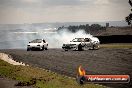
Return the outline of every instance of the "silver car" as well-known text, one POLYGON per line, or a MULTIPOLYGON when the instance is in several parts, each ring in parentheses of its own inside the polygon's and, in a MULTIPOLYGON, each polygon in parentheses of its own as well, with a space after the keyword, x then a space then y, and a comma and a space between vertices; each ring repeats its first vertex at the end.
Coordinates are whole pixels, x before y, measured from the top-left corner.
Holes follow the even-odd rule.
POLYGON ((99 49, 99 47, 100 41, 96 38, 97 39, 93 38, 76 38, 74 39, 68 43, 67 44, 63 44, 62 47, 65 51, 72 49, 73 50, 79 50, 79 51, 87 49, 99 49))

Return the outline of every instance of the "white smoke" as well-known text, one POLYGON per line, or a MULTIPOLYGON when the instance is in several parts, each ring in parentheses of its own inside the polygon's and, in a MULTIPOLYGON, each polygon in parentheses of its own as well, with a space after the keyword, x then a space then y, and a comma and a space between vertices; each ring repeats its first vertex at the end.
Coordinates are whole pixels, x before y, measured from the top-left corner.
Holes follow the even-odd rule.
POLYGON ((46 29, 36 29, 32 30, 32 31, 27 29, 27 30, 12 32, 7 33, 5 36, 3 41, 7 43, 5 44, 4 42, 3 44, 0 48, 13 48, 26 49, 27 47, 28 42, 29 42, 35 39, 44 39, 48 42, 49 46, 49 48, 61 48, 63 43, 67 43, 73 39, 76 38, 92 38, 96 41, 99 41, 98 38, 91 36, 93 35, 87 34, 83 31, 79 31, 75 33, 72 33, 68 31, 65 29, 61 31, 57 32, 57 29, 55 28, 48 28, 46 29), (5 47, 2 47, 3 46, 5 47))
MULTIPOLYGON (((73 33, 67 30, 64 30, 60 31, 60 32, 56 34, 51 36, 51 41, 48 41, 52 44, 51 47, 54 48, 56 47, 59 48, 63 45, 61 44, 68 43, 75 38, 90 38, 95 41, 99 41, 98 38, 94 37, 90 34, 86 34, 85 31, 81 30, 75 33, 73 33), (50 42, 53 41, 52 43, 50 42)), ((50 40, 50 39, 49 38, 49 40, 50 40)))

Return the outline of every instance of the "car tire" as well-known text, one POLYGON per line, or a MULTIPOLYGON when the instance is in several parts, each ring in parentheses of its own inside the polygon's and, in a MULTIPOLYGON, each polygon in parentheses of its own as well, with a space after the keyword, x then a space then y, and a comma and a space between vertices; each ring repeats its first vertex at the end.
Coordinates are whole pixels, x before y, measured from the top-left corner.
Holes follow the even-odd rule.
POLYGON ((66 51, 68 51, 68 49, 63 49, 66 51))
POLYGON ((95 49, 95 45, 93 45, 92 47, 93 51, 95 49))
POLYGON ((45 50, 48 50, 48 48, 45 48, 45 50))
POLYGON ((44 49, 44 44, 41 50, 43 51, 44 49))
POLYGON ((96 45, 96 50, 98 50, 99 49, 99 45, 96 45))
POLYGON ((99 45, 93 45, 92 49, 93 47, 93 50, 98 50, 99 49, 99 45))
POLYGON ((30 48, 27 48, 27 51, 30 51, 30 48))
POLYGON ((82 45, 80 43, 78 46, 78 51, 82 51, 82 45))

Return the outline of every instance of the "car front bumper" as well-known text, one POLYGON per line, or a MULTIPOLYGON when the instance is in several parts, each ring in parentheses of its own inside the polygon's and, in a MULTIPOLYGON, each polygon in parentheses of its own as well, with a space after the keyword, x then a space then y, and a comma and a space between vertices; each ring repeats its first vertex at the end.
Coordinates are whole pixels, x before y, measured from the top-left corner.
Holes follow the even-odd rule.
POLYGON ((65 49, 71 49, 76 48, 76 44, 63 44, 62 48, 65 49))

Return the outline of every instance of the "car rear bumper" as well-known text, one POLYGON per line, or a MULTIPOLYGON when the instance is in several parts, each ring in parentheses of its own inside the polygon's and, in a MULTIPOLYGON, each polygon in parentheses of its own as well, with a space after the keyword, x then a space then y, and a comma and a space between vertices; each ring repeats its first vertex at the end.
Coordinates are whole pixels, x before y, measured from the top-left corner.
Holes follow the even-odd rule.
POLYGON ((42 47, 40 46, 29 46, 26 48, 33 49, 40 49, 42 47))

